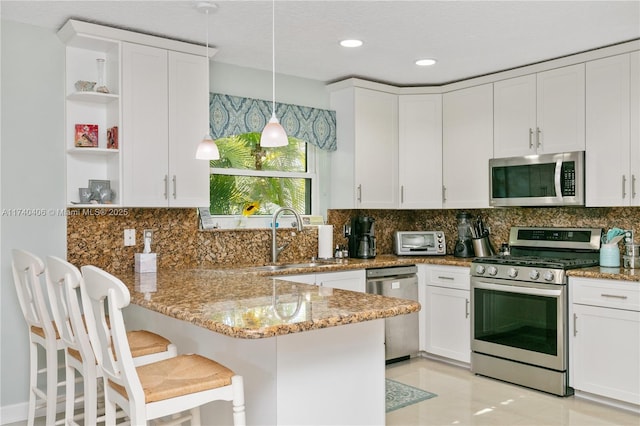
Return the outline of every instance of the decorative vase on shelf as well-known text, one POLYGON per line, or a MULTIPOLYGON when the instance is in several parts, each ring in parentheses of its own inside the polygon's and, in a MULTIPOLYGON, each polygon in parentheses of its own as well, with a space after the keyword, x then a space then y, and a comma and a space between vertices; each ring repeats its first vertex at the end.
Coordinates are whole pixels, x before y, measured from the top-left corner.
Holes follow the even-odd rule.
POLYGON ((105 71, 105 59, 99 58, 96 60, 97 64, 98 77, 95 91, 101 93, 110 93, 106 85, 105 71))

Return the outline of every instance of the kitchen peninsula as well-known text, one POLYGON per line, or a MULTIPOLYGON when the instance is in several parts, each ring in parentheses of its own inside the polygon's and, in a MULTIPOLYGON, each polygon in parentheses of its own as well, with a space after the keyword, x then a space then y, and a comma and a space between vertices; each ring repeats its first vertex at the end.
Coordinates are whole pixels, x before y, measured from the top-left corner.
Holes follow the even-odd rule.
MULTIPOLYGON (((118 273, 131 292, 131 305, 125 309, 125 318, 130 329, 144 328, 159 332, 171 339, 182 353, 196 352, 215 359, 244 377, 247 414, 247 424, 299 425, 306 424, 346 424, 379 425, 385 423, 385 407, 384 318, 420 311, 420 305, 416 302, 286 281, 240 270, 197 270, 160 271, 156 274, 118 273)), ((223 417, 230 413, 216 402, 203 408, 203 419, 208 424, 230 424, 232 420, 223 417)))

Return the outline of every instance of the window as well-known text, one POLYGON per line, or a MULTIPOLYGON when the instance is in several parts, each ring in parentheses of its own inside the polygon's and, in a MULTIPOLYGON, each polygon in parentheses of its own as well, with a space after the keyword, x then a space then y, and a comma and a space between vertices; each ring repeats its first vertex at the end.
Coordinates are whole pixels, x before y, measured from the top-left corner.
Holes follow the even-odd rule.
MULTIPOLYGON (((220 152, 220 160, 211 161, 210 190, 210 214, 214 216, 213 221, 219 223, 230 215, 237 223, 239 218, 248 217, 252 220, 267 215, 270 217, 274 211, 283 206, 291 207, 302 214, 311 214, 313 189, 316 184, 315 165, 315 148, 301 140, 289 137, 289 146, 277 148, 261 148, 259 144, 260 133, 252 132, 215 140, 220 152)), ((235 225, 246 226, 247 219, 243 219, 235 225)), ((263 225, 252 223, 251 227, 262 227, 263 225)))

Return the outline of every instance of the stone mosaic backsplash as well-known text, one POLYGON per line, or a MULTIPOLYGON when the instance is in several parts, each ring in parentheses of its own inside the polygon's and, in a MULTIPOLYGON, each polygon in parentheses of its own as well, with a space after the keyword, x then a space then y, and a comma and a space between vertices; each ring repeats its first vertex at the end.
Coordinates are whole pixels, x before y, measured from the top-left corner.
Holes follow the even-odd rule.
MULTIPOLYGON (((199 231, 197 209, 146 209, 140 208, 120 209, 127 214, 84 214, 86 209, 71 209, 67 217, 67 259, 78 266, 93 264, 114 273, 134 269, 134 253, 143 252, 142 230, 153 229, 152 251, 158 254, 158 269, 217 268, 264 264, 271 262, 271 230, 264 229, 214 230, 199 231), (136 229, 136 246, 125 247, 123 240, 124 229, 136 229)), ((599 227, 605 230, 616 227, 640 232, 640 207, 606 208, 553 207, 549 208, 506 208, 465 210, 474 216, 481 215, 491 232, 491 240, 496 249, 508 239, 509 228, 516 226, 599 227)), ((447 239, 447 253, 451 254, 457 238, 456 215, 462 210, 328 210, 327 223, 334 225, 334 244, 347 244, 347 239, 342 236, 342 226, 350 222, 351 217, 359 214, 374 217, 378 254, 392 254, 393 231, 432 230, 443 230, 447 239)), ((279 256, 280 262, 295 262, 308 260, 317 254, 317 228, 307 227, 301 234, 292 229, 278 229, 278 246, 289 243, 279 256)), ((640 235, 636 235, 636 242, 640 241, 640 235)))

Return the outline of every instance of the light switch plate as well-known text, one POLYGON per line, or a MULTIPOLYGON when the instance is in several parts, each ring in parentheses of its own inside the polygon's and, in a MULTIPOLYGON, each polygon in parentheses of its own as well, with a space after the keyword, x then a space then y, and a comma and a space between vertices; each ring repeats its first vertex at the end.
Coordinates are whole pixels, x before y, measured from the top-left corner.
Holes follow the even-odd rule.
POLYGON ((125 229, 124 232, 124 246, 134 246, 135 244, 135 229, 125 229))

